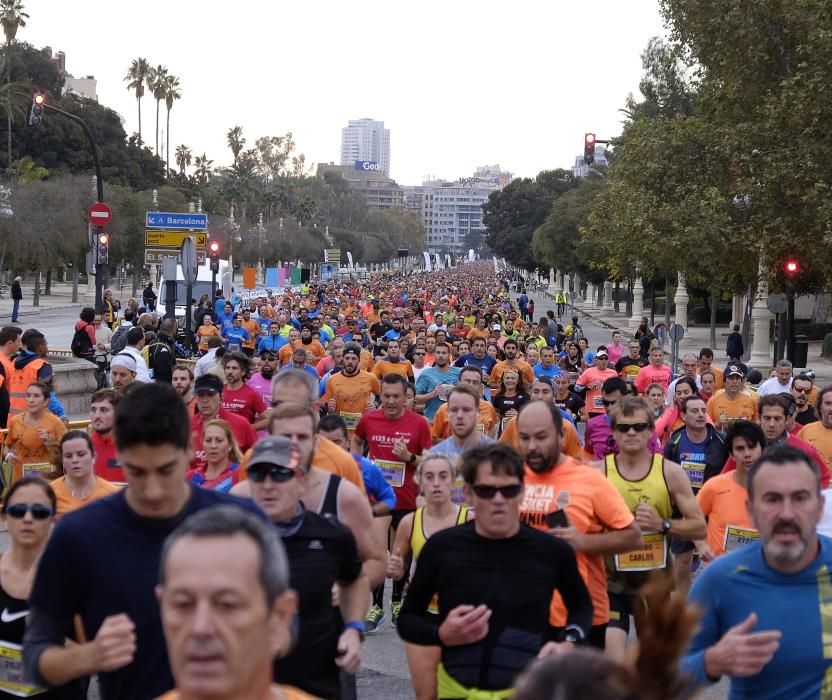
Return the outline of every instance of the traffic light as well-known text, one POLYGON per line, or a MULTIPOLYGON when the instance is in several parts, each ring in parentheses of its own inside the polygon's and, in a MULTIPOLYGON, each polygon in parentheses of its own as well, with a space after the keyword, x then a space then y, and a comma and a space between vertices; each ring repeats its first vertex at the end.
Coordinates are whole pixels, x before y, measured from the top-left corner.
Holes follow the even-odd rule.
POLYGON ((109 246, 109 234, 101 232, 97 234, 96 239, 97 249, 96 260, 97 264, 108 264, 109 246))
POLYGON ((799 264, 796 259, 790 258, 785 261, 784 266, 784 271, 787 277, 792 280, 798 275, 799 271, 799 264))
POLYGON ((595 133, 589 133, 585 133, 585 139, 584 160, 586 164, 591 165, 594 161, 596 138, 595 133))
POLYGON ((45 99, 45 94, 38 92, 33 95, 29 121, 29 126, 36 126, 40 124, 42 120, 42 114, 44 109, 45 99))
POLYGON ((220 248, 220 244, 216 241, 212 241, 209 246, 210 250, 210 268, 213 273, 219 273, 220 248))

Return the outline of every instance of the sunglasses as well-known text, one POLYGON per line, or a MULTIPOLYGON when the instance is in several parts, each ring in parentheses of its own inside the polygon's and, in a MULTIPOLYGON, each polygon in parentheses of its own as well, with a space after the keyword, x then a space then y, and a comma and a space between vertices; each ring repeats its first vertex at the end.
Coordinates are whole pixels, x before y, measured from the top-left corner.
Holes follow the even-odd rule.
POLYGON ((517 497, 521 492, 523 488, 523 483, 517 483, 504 486, 497 486, 481 484, 476 484, 472 485, 472 489, 475 495, 479 498, 490 500, 494 498, 498 492, 506 499, 511 499, 517 497))
POLYGON ((266 467, 258 466, 254 468, 249 468, 248 472, 248 476, 254 483, 263 483, 268 476, 277 483, 285 483, 296 477, 300 473, 296 470, 280 465, 273 465, 266 467))
POLYGON ((612 406, 617 404, 617 400, 610 400, 604 399, 602 398, 601 402, 604 407, 607 407, 612 406))
POLYGON ((53 516, 54 511, 48 506, 41 504, 32 504, 18 503, 7 506, 6 514, 13 519, 23 519, 30 511, 34 520, 45 520, 53 516))
POLYGON ((642 422, 640 423, 619 423, 615 425, 615 430, 618 432, 623 434, 628 432, 632 429, 637 433, 641 433, 646 431, 650 429, 649 423, 642 422))

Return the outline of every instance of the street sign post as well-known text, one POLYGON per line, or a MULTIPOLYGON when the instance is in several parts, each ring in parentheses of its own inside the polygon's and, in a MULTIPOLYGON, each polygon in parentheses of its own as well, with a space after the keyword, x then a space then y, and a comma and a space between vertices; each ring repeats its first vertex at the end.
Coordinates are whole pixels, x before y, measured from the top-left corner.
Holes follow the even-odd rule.
POLYGON ((786 316, 788 309, 788 296, 784 293, 774 293, 768 295, 767 302, 767 307, 770 312, 775 315, 775 337, 773 353, 773 366, 776 366, 777 362, 783 358, 786 346, 786 316))
POLYGON ((684 337, 685 332, 684 328, 681 324, 675 323, 670 326, 668 331, 668 335, 671 341, 671 369, 674 376, 676 375, 676 368, 679 352, 679 343, 684 337))
POLYGON ((180 255, 184 279, 186 283, 186 299, 185 328, 186 340, 189 348, 193 349, 193 339, 191 321, 193 286, 197 279, 198 273, 196 244, 194 236, 187 236, 182 243, 180 255))
POLYGON ((208 220, 207 214, 201 213, 152 212, 146 212, 146 228, 153 228, 187 230, 207 230, 208 220))
POLYGON ((89 223, 95 226, 102 227, 108 225, 112 220, 112 211, 106 203, 100 202, 94 202, 88 209, 88 219, 89 223))
POLYGON ((145 241, 146 248, 167 248, 180 249, 185 240, 193 237, 196 248, 205 250, 207 243, 207 234, 202 232, 192 233, 183 231, 146 230, 145 241))
MULTIPOLYGON (((146 265, 158 265, 163 264, 165 258, 171 257, 175 259, 177 263, 180 263, 180 250, 173 248, 146 248, 144 259, 146 265)), ((197 265, 203 265, 206 260, 206 251, 201 249, 196 249, 197 265)))

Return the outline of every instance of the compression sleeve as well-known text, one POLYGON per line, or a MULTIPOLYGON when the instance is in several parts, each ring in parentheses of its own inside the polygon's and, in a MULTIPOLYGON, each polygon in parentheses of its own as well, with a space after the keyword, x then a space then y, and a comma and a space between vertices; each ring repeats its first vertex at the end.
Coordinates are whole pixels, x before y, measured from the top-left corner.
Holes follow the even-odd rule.
POLYGON ((431 599, 437 588, 436 574, 440 566, 439 558, 434 554, 435 550, 429 539, 423 548, 419 558, 419 564, 411 581, 400 614, 397 628, 400 636, 404 641, 423 646, 441 646, 438 632, 442 616, 433 614, 427 612, 431 599))
POLYGON ((681 668, 683 673, 689 676, 691 688, 713 683, 718 679, 712 678, 706 673, 704 655, 706 650, 718 642, 723 632, 720 628, 716 612, 720 594, 719 587, 711 585, 711 579, 716 576, 708 576, 706 570, 694 583, 689 596, 690 602, 701 610, 700 626, 692 641, 691 645, 681 661, 681 668))
POLYGON ((24 633, 23 642, 23 654, 24 676, 27 681, 38 686, 50 686, 40 673, 40 658, 47 649, 54 647, 63 647, 66 639, 65 626, 54 620, 37 608, 30 608, 24 633))

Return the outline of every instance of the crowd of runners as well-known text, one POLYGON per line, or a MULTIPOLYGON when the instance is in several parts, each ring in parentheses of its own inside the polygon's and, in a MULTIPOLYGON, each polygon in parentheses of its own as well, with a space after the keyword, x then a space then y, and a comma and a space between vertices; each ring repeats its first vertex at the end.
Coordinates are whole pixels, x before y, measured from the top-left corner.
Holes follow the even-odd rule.
POLYGON ((453 269, 312 284, 256 298, 202 300, 194 316, 199 360, 177 358, 177 323, 135 303, 81 311, 71 353, 96 365, 100 388, 91 396, 88 425, 72 425, 54 391, 47 338, 35 329, 0 328, 0 425, 4 430, 2 511, 11 545, 0 559, 0 697, 84 698, 95 675, 103 699, 180 699, 355 698, 364 638, 391 624, 404 642, 415 698, 443 700, 685 698, 696 688, 729 677, 732 698, 832 698, 832 542, 822 534, 832 528, 824 497, 832 471, 832 391, 783 362, 761 383, 736 356, 720 363, 710 347, 686 356, 672 369, 645 323, 631 339, 616 331, 591 339, 561 291, 548 303, 517 275, 474 262, 453 269))

